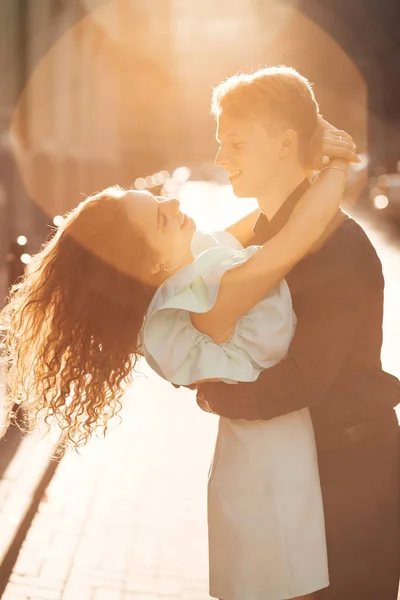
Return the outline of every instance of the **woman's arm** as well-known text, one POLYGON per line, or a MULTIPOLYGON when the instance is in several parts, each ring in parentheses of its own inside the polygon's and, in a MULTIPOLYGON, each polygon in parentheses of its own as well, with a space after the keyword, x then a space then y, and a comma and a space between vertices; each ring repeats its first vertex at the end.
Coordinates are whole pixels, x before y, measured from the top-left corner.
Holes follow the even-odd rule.
POLYGON ((245 314, 271 291, 293 267, 296 263, 304 257, 323 233, 338 211, 344 190, 348 163, 340 159, 331 160, 330 167, 321 172, 317 180, 304 195, 296 207, 284 228, 273 238, 261 247, 246 263, 224 274, 221 280, 217 299, 212 309, 206 313, 191 313, 191 320, 196 329, 211 337, 216 343, 220 343, 239 318, 245 314))
POLYGON ((260 214, 260 209, 258 208, 253 211, 225 230, 231 234, 240 242, 243 247, 249 244, 254 234, 253 228, 257 219, 260 214))

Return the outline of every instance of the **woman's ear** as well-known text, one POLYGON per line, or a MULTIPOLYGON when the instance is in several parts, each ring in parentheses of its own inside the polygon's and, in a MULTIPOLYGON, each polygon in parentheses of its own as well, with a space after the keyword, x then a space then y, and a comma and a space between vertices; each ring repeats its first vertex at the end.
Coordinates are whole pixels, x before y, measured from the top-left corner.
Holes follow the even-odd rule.
POLYGON ((147 259, 143 266, 148 274, 152 277, 160 273, 163 269, 163 265, 165 262, 162 257, 159 250, 152 249, 147 255, 146 258, 147 259))
POLYGON ((150 267, 150 273, 152 276, 156 275, 162 271, 163 271, 163 264, 162 265, 159 261, 152 263, 152 265, 150 267))

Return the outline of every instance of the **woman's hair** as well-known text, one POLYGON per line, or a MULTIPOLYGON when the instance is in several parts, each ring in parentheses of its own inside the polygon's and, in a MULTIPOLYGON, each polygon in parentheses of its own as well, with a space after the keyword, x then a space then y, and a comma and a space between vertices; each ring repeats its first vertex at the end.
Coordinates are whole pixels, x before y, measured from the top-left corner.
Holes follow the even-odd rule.
POLYGON ((17 416, 12 410, 15 402, 21 406, 24 417, 24 428, 32 428, 42 416, 49 427, 54 420, 61 427, 65 441, 76 448, 85 444, 98 427, 106 434, 108 420, 119 412, 125 385, 131 381, 132 372, 141 353, 140 334, 144 317, 155 289, 140 277, 153 257, 142 233, 129 222, 123 201, 125 190, 114 186, 91 196, 69 213, 55 235, 31 261, 22 280, 12 287, 8 303, 0 314, 1 354, 7 366, 6 383, 8 387, 7 408, 10 421, 17 416))
POLYGON ((299 159, 305 163, 309 143, 316 130, 317 124, 318 105, 311 85, 306 78, 290 67, 279 66, 261 69, 251 74, 239 74, 231 77, 214 88, 211 103, 211 112, 216 119, 223 113, 239 119, 252 118, 263 120, 267 119, 273 122, 277 120, 292 128, 297 132, 299 141, 299 159))

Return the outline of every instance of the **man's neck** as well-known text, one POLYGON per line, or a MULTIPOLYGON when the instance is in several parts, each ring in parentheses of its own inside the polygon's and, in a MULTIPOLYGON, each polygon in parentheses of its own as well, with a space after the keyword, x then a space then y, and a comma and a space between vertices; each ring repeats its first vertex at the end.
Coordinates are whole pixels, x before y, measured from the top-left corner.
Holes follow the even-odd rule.
POLYGON ((265 192, 257 196, 257 200, 260 210, 264 213, 268 220, 272 219, 295 189, 299 186, 306 176, 304 171, 300 166, 291 170, 290 173, 278 177, 270 184, 265 192))

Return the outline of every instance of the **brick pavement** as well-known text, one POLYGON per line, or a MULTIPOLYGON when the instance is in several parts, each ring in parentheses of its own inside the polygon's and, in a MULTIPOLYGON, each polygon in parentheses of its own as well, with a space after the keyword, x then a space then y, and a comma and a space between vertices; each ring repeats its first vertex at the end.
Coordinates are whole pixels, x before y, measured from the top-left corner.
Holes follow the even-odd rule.
POLYGON ((39 490, 38 489, 46 475, 50 459, 56 446, 57 436, 46 436, 43 440, 39 429, 34 435, 24 437, 20 443, 21 434, 18 430, 6 427, 4 406, 5 384, 3 369, 0 364, 0 533, 0 565, 2 566, 13 545, 14 541, 28 514, 39 490))
POLYGON ((141 377, 126 394, 121 425, 112 430, 105 440, 94 439, 80 455, 67 454, 60 465, 24 543, 3 598, 9 600, 159 600, 165 599, 200 600, 208 597, 207 584, 208 574, 206 524, 206 483, 216 429, 217 419, 200 411, 196 405, 193 392, 174 388, 151 373, 144 365, 141 370, 149 378, 141 377))

